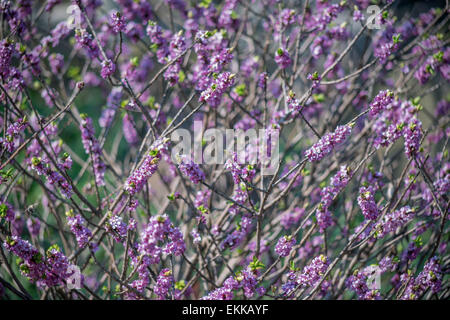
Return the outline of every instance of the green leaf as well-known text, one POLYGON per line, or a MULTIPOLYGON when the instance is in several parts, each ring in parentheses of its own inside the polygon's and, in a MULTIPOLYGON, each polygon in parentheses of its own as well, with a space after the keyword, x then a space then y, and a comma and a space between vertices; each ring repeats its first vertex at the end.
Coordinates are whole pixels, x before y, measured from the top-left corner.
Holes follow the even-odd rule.
POLYGON ((184 280, 179 280, 181 281, 177 281, 175 284, 175 286, 174 286, 176 290, 182 291, 186 286, 186 284, 184 280))
POLYGON ((201 7, 205 8, 209 8, 210 4, 211 4, 212 0, 202 0, 198 6, 201 7))
POLYGON ((184 74, 183 70, 180 70, 178 74, 179 80, 180 83, 184 82, 184 81, 186 77, 185 72, 184 74))
POLYGON ((253 260, 249 265, 252 271, 265 268, 265 265, 255 256, 254 258, 253 256, 253 260))
POLYGON ((174 193, 172 193, 166 197, 171 201, 174 201, 175 200, 175 196, 174 193))
POLYGON ((241 85, 236 86, 234 91, 235 91, 238 96, 242 97, 247 95, 246 85, 245 84, 241 84, 241 85))
POLYGON ((320 103, 325 101, 325 95, 322 93, 318 94, 313 94, 313 100, 318 103, 320 103))

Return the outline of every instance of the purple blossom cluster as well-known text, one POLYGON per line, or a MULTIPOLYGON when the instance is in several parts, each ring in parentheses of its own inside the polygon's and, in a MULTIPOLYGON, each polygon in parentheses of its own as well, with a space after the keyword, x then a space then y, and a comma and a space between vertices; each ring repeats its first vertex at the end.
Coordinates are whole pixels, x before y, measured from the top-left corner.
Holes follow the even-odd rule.
MULTIPOLYGON (((58 171, 52 169, 50 164, 44 162, 41 157, 32 157, 30 163, 31 161, 31 168, 36 171, 38 175, 42 175, 46 177, 50 185, 58 187, 61 192, 66 198, 70 198, 73 194, 73 190, 72 186, 62 174, 58 171)), ((67 163, 65 160, 66 166, 70 166, 71 162, 67 163)), ((66 158, 66 160, 70 160, 70 158, 66 158)))
POLYGON ((198 229, 194 229, 191 231, 191 235, 193 239, 193 243, 196 244, 202 243, 201 242, 202 239, 200 233, 196 230, 198 229))
POLYGON ((369 187, 362 186, 359 191, 359 195, 357 199, 358 203, 361 209, 362 213, 367 220, 375 220, 379 217, 380 212, 377 205, 375 201, 374 194, 373 190, 369 187))
POLYGON ((387 146, 391 144, 401 137, 404 137, 405 153, 408 158, 416 157, 420 150, 420 143, 423 135, 422 132, 422 122, 417 117, 418 108, 421 106, 409 101, 394 101, 382 112, 375 124, 375 131, 377 135, 374 141, 376 146, 387 146))
POLYGON ((162 270, 158 276, 157 281, 153 289, 154 293, 158 296, 158 299, 162 300, 166 299, 167 296, 174 283, 174 279, 172 275, 172 271, 170 269, 166 268, 162 270))
POLYGON ((69 270, 69 260, 61 251, 57 245, 54 245, 49 248, 45 256, 38 251, 33 245, 17 236, 12 236, 3 243, 4 248, 13 253, 20 259, 18 262, 21 274, 30 279, 30 281, 35 282, 40 286, 52 287, 66 284, 66 279, 70 277, 72 274, 69 270))
POLYGON ((308 74, 307 77, 307 79, 312 81, 313 82, 312 86, 313 88, 317 88, 320 84, 321 78, 318 73, 317 70, 316 72, 308 74))
POLYGON ((288 256, 296 242, 295 238, 291 236, 282 236, 278 241, 275 247, 275 251, 279 256, 284 257, 288 256))
POLYGON ((117 242, 122 242, 126 239, 127 233, 129 229, 128 225, 124 222, 122 217, 117 215, 112 215, 108 220, 106 224, 106 229, 112 236, 117 242))
POLYGON ((422 131, 421 133, 422 123, 416 118, 412 118, 405 126, 403 131, 403 135, 405 142, 404 141, 405 148, 405 152, 408 158, 412 158, 419 152, 421 137, 422 139, 422 131))
POLYGON ((201 298, 203 300, 232 300, 234 296, 234 292, 237 290, 242 289, 246 298, 251 299, 255 294, 263 295, 265 291, 264 287, 258 287, 258 283, 257 278, 259 274, 258 270, 247 267, 241 271, 236 274, 236 276, 231 276, 227 278, 224 282, 223 286, 216 289, 212 291, 207 295, 201 298))
POLYGON ((188 156, 184 155, 180 160, 180 162, 178 166, 180 170, 184 175, 188 177, 193 184, 197 184, 205 180, 205 175, 198 165, 188 156))
MULTIPOLYGON (((41 224, 39 220, 34 218, 29 218, 26 223, 29 232, 32 237, 36 237, 39 235, 41 228, 41 224)), ((0 209, 1 211, 1 206, 0 209)))
MULTIPOLYGON (((145 228, 141 233, 139 242, 135 244, 134 248, 137 252, 135 253, 131 250, 130 254, 133 263, 136 267, 140 279, 132 281, 131 286, 140 292, 150 283, 150 277, 149 266, 153 264, 159 264, 162 255, 171 255, 178 256, 182 255, 186 248, 186 246, 180 229, 174 226, 167 215, 152 216, 145 228)), ((164 289, 160 287, 161 293, 162 293, 164 289)))
POLYGON ((235 230, 228 234, 222 242, 221 241, 220 247, 222 250, 226 248, 231 248, 229 249, 233 250, 239 246, 245 238, 250 231, 252 226, 252 222, 254 222, 248 217, 243 216, 240 221, 235 229, 235 230))
POLYGON ((135 123, 132 117, 127 113, 125 113, 122 120, 123 130, 124 136, 127 142, 132 146, 133 146, 137 145, 139 141, 139 137, 135 127, 135 123))
POLYGON ((28 124, 26 119, 18 119, 17 121, 8 126, 5 137, 0 137, 0 141, 1 151, 5 150, 10 153, 14 151, 18 145, 20 141, 20 134, 24 131, 28 124))
POLYGON ((169 49, 168 59, 175 62, 169 66, 164 74, 164 78, 168 81, 169 85, 173 86, 179 82, 180 80, 181 65, 183 60, 179 57, 186 48, 185 38, 179 33, 174 35, 170 41, 168 51, 169 49))
POLYGON ((279 68, 285 69, 291 65, 292 64, 292 60, 289 55, 289 54, 286 49, 280 48, 276 51, 275 58, 276 63, 281 67, 279 68))
POLYGON ((240 185, 242 181, 247 182, 251 182, 256 172, 256 171, 253 165, 246 165, 240 164, 238 159, 238 155, 235 151, 230 158, 226 160, 224 167, 232 173, 233 180, 236 185, 240 185))
POLYGON ((327 257, 323 255, 319 255, 313 259, 309 264, 305 266, 300 274, 296 275, 296 271, 291 269, 288 275, 288 280, 282 287, 283 295, 288 296, 292 296, 294 291, 297 287, 301 287, 306 288, 315 286, 323 277, 329 265, 329 262, 327 257))
POLYGON ((366 268, 362 270, 356 270, 350 277, 346 279, 346 284, 348 288, 356 293, 359 299, 364 300, 377 300, 381 299, 379 290, 370 288, 369 285, 369 277, 371 274, 372 268, 366 268))
POLYGON ((305 266, 301 274, 298 276, 297 281, 298 285, 305 286, 313 286, 318 283, 323 276, 327 270, 329 263, 328 258, 323 255, 314 258, 309 265, 305 266))
POLYGON ((99 57, 100 53, 99 47, 98 46, 93 36, 85 29, 76 29, 75 34, 75 38, 77 45, 81 50, 81 48, 85 50, 85 52, 90 59, 94 59, 99 57))
POLYGON ((206 223, 206 216, 209 212, 208 208, 209 206, 209 202, 211 195, 211 190, 206 189, 202 191, 198 191, 195 199, 194 200, 194 206, 196 207, 198 215, 197 217, 198 221, 204 224, 206 223))
POLYGON ((387 213, 383 218, 375 227, 377 231, 377 237, 381 238, 382 237, 391 232, 395 232, 398 228, 403 226, 414 218, 415 214, 415 209, 407 206, 401 208, 390 213, 387 213))
POLYGON ((374 56, 378 58, 380 61, 380 63, 385 63, 391 54, 398 50, 399 46, 400 39, 400 35, 397 34, 392 36, 392 40, 384 43, 380 43, 379 46, 374 49, 374 56))
POLYGON ((342 126, 338 126, 334 132, 325 134, 322 138, 305 152, 305 156, 307 157, 309 161, 313 162, 317 162, 323 159, 327 155, 338 145, 344 142, 350 134, 352 129, 352 125, 346 125, 342 126))
POLYGON ((106 169, 106 166, 101 158, 102 154, 102 149, 99 142, 95 136, 95 132, 92 119, 83 113, 81 116, 82 119, 80 128, 81 132, 82 143, 86 153, 91 157, 92 161, 93 169, 94 173, 95 181, 98 186, 104 186, 105 184, 104 174, 106 169))
POLYGON ((114 63, 109 59, 107 60, 102 61, 101 65, 102 67, 101 72, 101 76, 105 79, 110 78, 108 77, 112 76, 115 71, 116 68, 114 63))
POLYGON ((442 283, 442 278, 443 274, 437 257, 433 257, 426 263, 423 269, 416 278, 406 274, 401 275, 401 281, 406 284, 406 288, 401 298, 403 300, 414 300, 419 299, 429 288, 434 294, 440 291, 442 283))
POLYGON ((158 167, 158 164, 161 159, 161 154, 166 147, 167 149, 167 141, 162 141, 158 140, 153 144, 141 165, 129 176, 126 182, 125 189, 128 193, 132 196, 141 191, 147 181, 156 171, 158 167))
POLYGON ((387 108, 388 105, 393 102, 394 98, 393 92, 389 90, 383 90, 378 93, 369 106, 369 113, 372 117, 376 115, 387 108))
POLYGON ((212 105, 217 105, 220 101, 223 95, 226 91, 228 89, 234 84, 235 80, 235 75, 228 72, 224 72, 215 76, 212 84, 201 93, 200 100, 202 102, 206 102, 212 105))
POLYGON ((322 189, 320 193, 321 200, 316 211, 316 215, 317 221, 319 228, 322 233, 333 223, 331 214, 329 209, 334 199, 346 186, 350 180, 352 176, 351 169, 346 166, 341 166, 340 170, 331 178, 330 185, 322 189))
POLYGON ((75 236, 79 247, 82 248, 86 247, 89 243, 90 238, 92 237, 92 233, 86 225, 87 223, 85 219, 79 214, 75 214, 71 211, 66 212, 67 219, 67 223, 69 226, 71 231, 75 236))
POLYGON ((6 39, 0 42, 0 74, 3 78, 7 78, 10 74, 11 70, 11 60, 13 55, 14 49, 14 44, 6 39))
POLYGON ((44 262, 44 257, 33 245, 17 236, 12 236, 11 238, 7 239, 3 244, 6 250, 10 251, 22 260, 19 266, 21 273, 32 281, 34 282, 38 281, 44 277, 46 268, 44 262))
POLYGON ((305 213, 305 209, 297 207, 296 207, 292 210, 287 210, 282 216, 280 222, 284 229, 288 230, 289 229, 293 226, 295 226, 304 215, 305 213))
POLYGON ((126 23, 124 18, 122 14, 121 13, 116 11, 111 14, 111 25, 115 33, 124 32, 126 29, 126 23))

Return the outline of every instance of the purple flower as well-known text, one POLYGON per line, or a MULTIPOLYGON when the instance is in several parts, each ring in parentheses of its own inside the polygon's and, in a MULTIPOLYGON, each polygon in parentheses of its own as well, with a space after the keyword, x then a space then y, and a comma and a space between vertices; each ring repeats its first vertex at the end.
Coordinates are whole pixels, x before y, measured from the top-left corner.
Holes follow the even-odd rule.
POLYGON ((240 184, 242 179, 242 181, 244 181, 251 182, 256 173, 256 172, 255 168, 251 165, 247 165, 241 164, 237 161, 242 159, 238 159, 238 154, 235 152, 233 152, 232 157, 228 159, 227 160, 225 164, 225 169, 230 170, 235 184, 240 184))
POLYGON ((198 191, 196 197, 194 201, 194 204, 197 210, 198 215, 197 217, 198 221, 202 223, 206 223, 206 216, 209 212, 208 208, 209 204, 209 200, 211 195, 211 191, 209 190, 205 190, 203 191, 198 191))
POLYGON ((201 102, 205 101, 213 106, 217 106, 219 104, 223 94, 225 93, 225 91, 233 85, 235 81, 235 75, 228 72, 224 72, 215 77, 209 87, 201 93, 200 100, 201 102))
POLYGON ((328 133, 325 135, 315 144, 305 152, 305 156, 307 157, 310 162, 315 162, 319 161, 331 152, 336 145, 340 144, 345 141, 350 134, 351 133, 352 125, 345 125, 343 126, 338 126, 334 133, 328 133))
POLYGON ((317 210, 316 211, 316 217, 319 228, 320 233, 324 233, 326 229, 332 225, 333 225, 333 221, 331 212, 329 211, 327 207, 323 207, 320 203, 319 206, 317 210))
POLYGON ((268 76, 267 72, 262 72, 259 76, 258 85, 261 89, 265 90, 267 86, 267 82, 268 76))
POLYGON ((85 219, 79 214, 74 214, 72 210, 66 213, 67 218, 67 222, 69 226, 71 231, 75 236, 79 247, 82 248, 86 247, 92 235, 91 231, 86 226, 87 223, 85 219))
POLYGON ((279 66, 280 68, 284 69, 288 67, 292 64, 292 61, 287 50, 280 48, 279 48, 276 53, 275 56, 275 61, 279 66))
POLYGON ((304 208, 295 207, 293 210, 289 210, 284 213, 281 218, 280 222, 284 229, 288 229, 293 226, 297 224, 300 219, 304 216, 305 210, 304 208))
POLYGON ((380 260, 379 265, 378 265, 381 272, 393 271, 395 270, 397 266, 397 262, 394 258, 387 256, 380 260))
POLYGON ((379 210, 376 203, 374 198, 372 189, 362 186, 359 191, 358 202, 358 203, 365 218, 369 220, 375 220, 377 219, 379 214, 379 210))
POLYGON ((12 67, 11 62, 12 57, 14 48, 14 45, 9 41, 5 39, 0 42, 0 74, 3 78, 7 78, 10 74, 11 68, 12 67))
POLYGON ((127 113, 125 113, 122 120, 122 124, 124 136, 127 142, 132 146, 134 146, 138 144, 139 140, 138 134, 135 128, 135 124, 133 118, 127 113))
MULTIPOLYGON (((185 43, 185 39, 180 32, 173 36, 168 49, 169 51, 168 58, 170 61, 174 60, 179 57, 186 47, 185 43)), ((180 56, 175 62, 170 65, 164 74, 164 77, 169 83, 172 87, 173 86, 180 81, 179 80, 181 69, 182 59, 180 56)))
POLYGON ((167 141, 162 141, 158 140, 151 146, 150 150, 146 156, 140 167, 133 171, 133 172, 128 178, 126 182, 125 189, 131 196, 141 191, 144 186, 146 182, 156 171, 158 167, 158 164, 161 159, 161 153, 167 146, 167 141))
POLYGON ((120 216, 116 215, 112 215, 108 220, 106 223, 106 229, 113 237, 117 242, 123 242, 125 239, 127 235, 128 227, 127 225, 120 216))
POLYGON ((364 17, 363 13, 359 10, 357 6, 355 6, 354 9, 353 15, 353 19, 355 22, 360 21, 361 21, 365 18, 364 17))
POLYGON ((403 275, 401 278, 404 283, 408 282, 408 285, 401 298, 403 300, 414 300, 418 299, 425 293, 427 289, 431 289, 432 293, 437 293, 441 290, 442 282, 443 275, 437 257, 433 257, 426 263, 422 272, 420 272, 417 278, 410 280, 408 276, 403 275))
POLYGON ((194 205, 197 207, 201 206, 208 207, 208 203, 211 195, 211 190, 207 189, 203 191, 198 191, 196 197, 194 201, 194 205))
POLYGON ((51 42, 53 47, 57 46, 61 40, 68 36, 71 31, 71 30, 68 26, 66 21, 61 21, 63 22, 58 23, 55 28, 51 31, 51 42))
POLYGON ((376 115, 387 108, 388 105, 393 102, 394 98, 394 95, 392 91, 388 90, 383 90, 385 91, 380 91, 377 96, 373 99, 372 103, 369 106, 369 113, 372 117, 376 115))
POLYGON ((373 289, 369 288, 369 278, 371 275, 372 268, 368 267, 360 271, 356 270, 346 281, 346 286, 351 290, 355 291, 359 299, 366 300, 379 300, 381 297, 378 289, 373 289))
POLYGON ((44 258, 40 252, 32 245, 28 241, 24 240, 17 236, 13 236, 11 237, 7 237, 5 242, 3 245, 5 249, 13 253, 21 259, 19 267, 21 274, 25 276, 34 282, 41 280, 44 277, 46 268, 44 262, 44 258))
POLYGON ((174 280, 171 269, 165 268, 160 273, 157 278, 157 281, 153 289, 154 293, 157 295, 159 300, 164 300, 166 299, 170 289, 171 289, 174 283, 174 280))
POLYGON ((40 221, 37 219, 33 218, 29 218, 28 220, 27 218, 27 226, 28 230, 33 237, 35 237, 39 235, 40 229, 40 221))
POLYGON ((413 118, 405 127, 403 131, 403 135, 405 140, 405 152, 408 158, 412 158, 419 152, 420 142, 422 135, 421 129, 423 124, 417 118, 413 118))
POLYGON ((288 256, 296 242, 295 238, 291 236, 284 236, 279 239, 275 248, 275 251, 279 256, 284 257, 288 256))
POLYGON ((302 273, 298 276, 297 280, 297 284, 304 287, 313 286, 320 281, 322 277, 327 270, 329 263, 328 259, 324 255, 320 255, 312 260, 310 264, 304 267, 302 273))
MULTIPOLYGON (((186 247, 183 237, 180 230, 172 224, 168 216, 164 214, 165 215, 152 216, 144 230, 140 233, 139 243, 135 247, 138 253, 138 256, 130 249, 130 255, 132 259, 132 263, 137 267, 139 279, 132 282, 131 286, 142 292, 146 286, 150 283, 150 274, 148 269, 151 264, 156 264, 160 263, 161 255, 163 254, 179 256, 185 251, 186 247)), ((160 287, 160 294, 164 293, 164 288, 160 287)))
POLYGON ((98 121, 100 126, 103 128, 106 128, 110 126, 116 113, 116 109, 120 106, 122 95, 122 89, 120 88, 113 88, 109 94, 107 98, 107 106, 103 111, 98 121))
POLYGON ((101 76, 105 79, 106 79, 113 75, 115 71, 115 64, 110 60, 105 60, 101 62, 102 67, 101 72, 101 76))
POLYGON ((53 245, 47 250, 46 257, 41 254, 36 248, 27 241, 15 236, 8 237, 3 245, 9 251, 10 251, 20 258, 19 263, 19 267, 21 274, 25 276, 31 280, 41 286, 52 286, 63 285, 67 282, 65 280, 72 274, 68 271, 69 261, 67 257, 63 255, 57 245, 53 245))
POLYGON ((84 48, 91 59, 95 59, 99 57, 99 49, 92 35, 88 33, 85 29, 77 29, 75 32, 75 38, 79 47, 84 48))
POLYGON ((319 227, 320 232, 324 233, 324 230, 333 224, 332 216, 330 211, 328 209, 334 199, 346 186, 350 180, 352 176, 351 170, 346 166, 341 166, 340 170, 338 171, 336 175, 332 177, 330 185, 322 189, 320 194, 321 198, 321 202, 319 203, 318 208, 316 212, 316 216, 319 227))
POLYGON ((92 119, 86 116, 86 114, 82 114, 81 117, 82 119, 80 127, 81 132, 82 136, 82 141, 85 151, 92 159, 94 173, 96 184, 99 186, 105 186, 104 174, 106 169, 105 163, 101 160, 102 150, 100 144, 95 136, 95 131, 93 125, 92 119))
POLYGON ((216 55, 211 58, 208 69, 208 73, 210 72, 214 72, 218 73, 218 72, 222 71, 223 67, 229 63, 233 58, 233 54, 232 54, 230 49, 226 48, 225 48, 221 50, 216 54, 216 55))
POLYGON ((111 15, 111 24, 114 32, 117 33, 125 31, 126 27, 126 24, 122 15, 120 12, 113 12, 111 15))
POLYGON ((318 73, 317 71, 312 74, 308 74, 307 77, 307 79, 313 81, 313 85, 312 86, 313 88, 317 88, 320 84, 321 78, 318 73))
POLYGON ((178 166, 181 172, 190 179, 192 183, 197 184, 202 181, 205 180, 205 175, 198 165, 191 160, 189 156, 183 155, 181 159, 181 161, 178 166))
POLYGON ((58 187, 61 192, 66 198, 71 198, 73 191, 71 184, 58 172, 53 170, 49 164, 43 162, 41 157, 32 157, 30 163, 31 161, 31 168, 35 170, 39 175, 43 175, 47 178, 49 183, 58 187))
POLYGON ((140 254, 147 254, 151 259, 152 263, 158 263, 162 253, 168 254, 172 254, 177 256, 182 254, 185 249, 185 244, 180 230, 173 225, 167 215, 152 216, 147 226, 141 234, 141 241, 139 247, 140 254), (156 244, 159 242, 167 242, 166 247, 160 247, 156 244))
POLYGON ((0 138, 0 146, 1 146, 0 150, 5 150, 11 153, 15 150, 18 145, 20 139, 20 135, 25 129, 28 125, 26 118, 19 118, 18 120, 13 123, 9 125, 6 131, 5 138, 1 137, 0 138))
POLYGON ((398 49, 400 40, 400 35, 397 34, 392 36, 392 41, 386 42, 379 44, 379 46, 375 47, 374 52, 375 57, 379 59, 381 63, 385 63, 390 55, 398 49))
POLYGON ((377 237, 379 238, 383 237, 390 232, 394 232, 400 227, 404 225, 412 219, 414 218, 415 211, 414 208, 410 208, 409 206, 405 206, 400 209, 390 213, 387 213, 376 227, 377 231, 377 237))
POLYGON ((196 244, 202 243, 201 242, 202 239, 198 231, 194 228, 191 232, 191 235, 193 239, 193 243, 196 244))
POLYGON ((216 289, 212 291, 207 295, 201 298, 201 300, 229 300, 233 299, 234 295, 234 291, 239 289, 243 289, 245 297, 248 299, 254 296, 255 293, 260 294, 266 291, 262 287, 258 287, 258 283, 257 279, 259 266, 255 267, 250 264, 250 266, 237 273, 235 277, 231 276, 224 281, 223 286, 216 289))
POLYGON ((251 219, 247 217, 243 217, 235 230, 227 235, 220 245, 220 247, 222 250, 226 248, 230 248, 232 250, 236 249, 242 242, 247 234, 248 233, 250 232, 252 221, 251 219))
POLYGON ((59 74, 62 72, 64 65, 64 56, 58 53, 54 54, 51 54, 49 57, 49 62, 51 70, 54 74, 59 74))
POLYGON ((69 266, 70 265, 69 260, 61 251, 59 247, 55 244, 48 249, 46 253, 46 261, 47 268, 44 281, 47 286, 52 286, 63 285, 67 283, 67 279, 73 274, 73 271, 70 271, 69 266))

